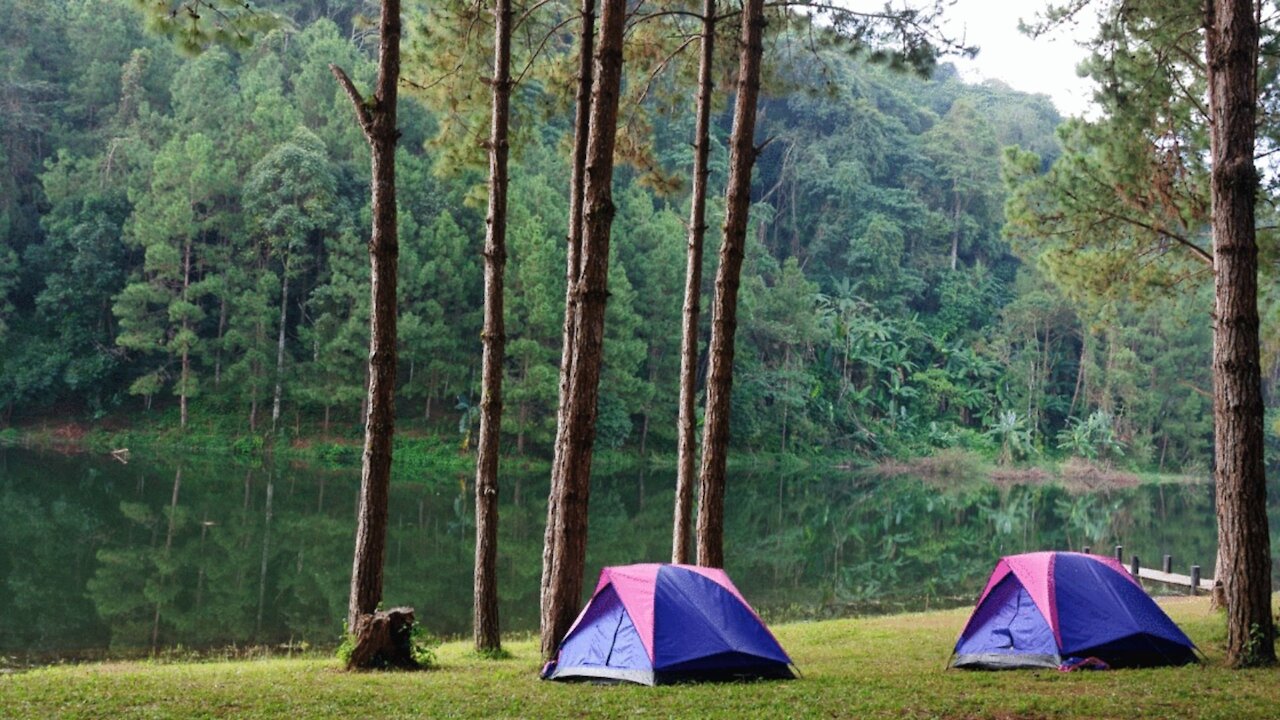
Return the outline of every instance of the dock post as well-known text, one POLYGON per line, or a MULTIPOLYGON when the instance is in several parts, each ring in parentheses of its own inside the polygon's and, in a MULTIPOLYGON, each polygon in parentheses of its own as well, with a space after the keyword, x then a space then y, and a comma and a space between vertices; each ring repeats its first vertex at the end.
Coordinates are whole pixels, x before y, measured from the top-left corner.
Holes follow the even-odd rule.
POLYGON ((1172 555, 1168 554, 1163 555, 1162 571, 1167 574, 1172 574, 1172 555))
POLYGON ((1132 557, 1130 569, 1131 573, 1135 578, 1139 576, 1140 572, 1140 561, 1139 557, 1135 553, 1132 557))
POLYGON ((1116 545, 1114 551, 1117 562, 1123 563, 1123 545, 1116 545))
POLYGON ((1194 596, 1197 595, 1201 577, 1201 567, 1198 565, 1192 565, 1190 569, 1190 576, 1191 580, 1190 595, 1194 596))

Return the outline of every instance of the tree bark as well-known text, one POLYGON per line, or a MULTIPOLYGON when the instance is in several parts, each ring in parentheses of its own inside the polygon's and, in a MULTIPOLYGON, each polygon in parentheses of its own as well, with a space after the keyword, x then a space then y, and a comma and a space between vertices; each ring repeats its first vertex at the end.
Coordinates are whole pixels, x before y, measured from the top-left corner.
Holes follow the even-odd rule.
POLYGON ((346 666, 348 670, 358 669, 383 668, 417 669, 421 665, 413 658, 412 643, 412 629, 415 623, 415 614, 413 608, 402 607, 381 611, 360 616, 359 623, 353 630, 358 639, 346 666))
POLYGON ((596 429, 598 390, 602 356, 607 289, 610 231, 615 210, 611 190, 618 104, 621 84, 626 3, 622 0, 604 0, 602 13, 600 42, 595 59, 584 191, 582 241, 579 273, 573 284, 573 340, 567 389, 561 401, 562 432, 558 434, 553 463, 556 510, 552 539, 553 553, 546 601, 543 607, 542 651, 549 658, 573 621, 580 602, 585 560, 590 469, 596 429))
POLYGON ((396 288, 398 248, 395 178, 395 149, 399 134, 396 119, 401 27, 399 0, 382 0, 381 8, 378 75, 374 96, 366 101, 341 69, 331 64, 330 68, 353 104, 360 125, 371 147, 372 191, 371 205, 373 221, 369 248, 371 267, 371 322, 366 424, 357 530, 347 622, 354 632, 361 616, 374 613, 382 598, 393 431, 396 363, 396 288))
POLYGON ((736 322, 737 300, 749 217, 751 174, 758 149, 753 145, 762 55, 762 34, 765 23, 762 0, 746 0, 742 16, 739 74, 731 140, 730 172, 726 194, 726 210, 712 312, 712 329, 708 352, 709 362, 697 522, 697 564, 710 567, 723 567, 723 512, 736 322))
POLYGON ((485 262, 485 304, 484 311, 481 412, 477 458, 476 491, 476 538, 474 580, 474 643, 477 651, 495 651, 501 648, 497 586, 498 468, 502 405, 502 387, 505 352, 505 334, 503 313, 508 177, 508 150, 509 101, 512 82, 510 75, 511 0, 496 0, 493 12, 495 17, 494 74, 491 82, 492 96, 491 134, 489 142, 490 172, 487 229, 484 252, 485 262))
POLYGON ((1228 629, 1227 662, 1234 667, 1275 663, 1274 628, 1271 612, 1271 566, 1263 451, 1263 405, 1260 364, 1255 203, 1260 178, 1254 164, 1259 33, 1253 0, 1210 0, 1206 5, 1206 48, 1211 116, 1211 180, 1215 291, 1215 315, 1213 352, 1216 492, 1219 550, 1218 579, 1224 582, 1228 629))
POLYGON ((673 524, 672 563, 689 563, 691 559, 690 529, 697 449, 696 442, 696 385, 703 250, 706 227, 706 200, 710 145, 709 141, 716 10, 716 0, 704 0, 703 11, 696 112, 694 166, 687 252, 686 278, 683 312, 678 425, 678 457, 676 495, 673 524))
MULTIPOLYGON (((570 188, 570 206, 567 235, 566 292, 555 447, 559 447, 565 424, 566 395, 572 368, 572 353, 576 299, 574 291, 580 268, 583 222, 583 212, 588 139, 590 131, 591 92, 594 78, 593 58, 594 46, 595 0, 581 0, 580 48, 570 188)), ((544 538, 543 561, 540 592, 541 626, 546 628, 551 620, 546 613, 550 599, 551 569, 555 561, 554 529, 556 524, 559 477, 553 464, 550 485, 544 538)))
MULTIPOLYGON (((582 0, 581 9, 579 68, 577 80, 573 151, 570 184, 570 208, 568 216, 565 314, 562 337, 562 354, 558 392, 557 431, 554 447, 559 447, 565 424, 566 398, 571 371, 575 308, 577 300, 574 291, 579 272, 583 223, 582 214, 588 140, 590 129, 591 92, 594 76, 593 60, 595 36, 595 0, 582 0)), ((547 613, 551 596, 550 584, 556 551, 554 533, 558 511, 559 478, 557 468, 553 464, 548 497, 547 518, 544 533, 543 563, 540 590, 541 627, 546 628, 552 623, 547 613)), ((544 654, 550 652, 544 647, 544 654)))

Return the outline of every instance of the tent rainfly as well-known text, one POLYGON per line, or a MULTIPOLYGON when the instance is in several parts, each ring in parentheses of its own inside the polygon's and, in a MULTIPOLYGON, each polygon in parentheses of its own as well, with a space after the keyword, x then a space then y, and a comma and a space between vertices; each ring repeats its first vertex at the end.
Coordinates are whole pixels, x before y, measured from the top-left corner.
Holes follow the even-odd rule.
POLYGON ((1108 667, 1137 667, 1184 664, 1197 661, 1195 646, 1120 563, 1112 558, 1069 552, 1038 552, 1005 557, 999 561, 956 644, 950 667, 977 669, 1108 667))
POLYGON ((556 658, 543 669, 542 678, 555 680, 622 681, 651 685, 685 681, 794 678, 790 658, 726 575, 721 569, 671 564, 638 564, 603 568, 595 592, 561 643, 556 658))

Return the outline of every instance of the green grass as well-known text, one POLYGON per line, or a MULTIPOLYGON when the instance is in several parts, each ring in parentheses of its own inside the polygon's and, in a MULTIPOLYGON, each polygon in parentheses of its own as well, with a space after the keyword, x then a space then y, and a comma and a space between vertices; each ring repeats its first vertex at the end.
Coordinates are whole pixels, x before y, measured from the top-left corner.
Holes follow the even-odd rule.
POLYGON ((462 642, 438 648, 438 669, 419 673, 347 674, 331 659, 287 659, 193 663, 113 663, 55 667, 0 677, 0 717, 49 718, 286 718, 589 717, 758 718, 762 717, 911 718, 1275 718, 1280 710, 1280 670, 1233 671, 1222 666, 1223 621, 1202 598, 1168 600, 1164 606, 1209 656, 1204 666, 1103 672, 1018 671, 991 673, 943 670, 955 637, 968 612, 961 610, 776 626, 775 632, 803 672, 800 681, 644 687, 547 683, 536 679, 537 651, 530 639, 507 643, 508 659, 488 660, 478 657, 462 642))

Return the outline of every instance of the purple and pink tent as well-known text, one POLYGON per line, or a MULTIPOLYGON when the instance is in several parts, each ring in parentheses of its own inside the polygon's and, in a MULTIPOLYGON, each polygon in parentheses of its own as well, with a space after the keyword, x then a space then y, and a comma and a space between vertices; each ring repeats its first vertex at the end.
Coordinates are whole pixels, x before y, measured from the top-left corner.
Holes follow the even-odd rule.
POLYGON ((956 644, 950 666, 963 668, 990 669, 1043 667, 1068 668, 1085 661, 1099 660, 1111 667, 1126 667, 1186 664, 1197 660, 1193 643, 1155 603, 1122 565, 1112 558, 1069 552, 1039 552, 1005 557, 999 561, 956 644))
POLYGON ((648 685, 697 680, 770 679, 794 679, 789 656, 721 569, 671 564, 638 564, 603 568, 595 592, 562 641, 556 658, 542 672, 543 679, 566 680, 625 681, 648 685))

